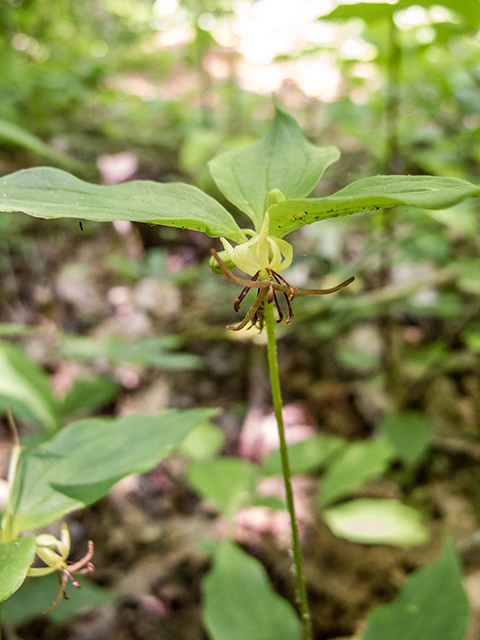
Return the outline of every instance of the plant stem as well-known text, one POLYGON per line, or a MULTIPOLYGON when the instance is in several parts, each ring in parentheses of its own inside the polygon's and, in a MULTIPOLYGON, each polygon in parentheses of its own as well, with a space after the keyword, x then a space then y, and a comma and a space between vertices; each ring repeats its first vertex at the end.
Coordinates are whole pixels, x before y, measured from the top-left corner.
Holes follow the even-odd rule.
POLYGON ((286 493, 286 501, 291 523, 293 553, 297 579, 297 591, 304 634, 304 640, 313 640, 311 620, 308 604, 306 588, 303 576, 301 556, 297 522, 295 512, 290 469, 282 412, 282 402, 275 331, 275 322, 273 305, 265 300, 264 305, 265 320, 267 331, 268 342, 267 346, 271 388, 275 415, 277 421, 280 443, 280 449, 284 481, 286 493))
MULTIPOLYGON (((9 542, 12 538, 13 496, 16 473, 21 452, 17 429, 14 421, 11 408, 7 409, 7 419, 12 432, 13 441, 13 445, 10 457, 7 479, 8 483, 8 493, 7 502, 4 511, 0 529, 0 538, 3 543, 9 542)), ((1 640, 1 631, 0 633, 0 640, 1 640)))

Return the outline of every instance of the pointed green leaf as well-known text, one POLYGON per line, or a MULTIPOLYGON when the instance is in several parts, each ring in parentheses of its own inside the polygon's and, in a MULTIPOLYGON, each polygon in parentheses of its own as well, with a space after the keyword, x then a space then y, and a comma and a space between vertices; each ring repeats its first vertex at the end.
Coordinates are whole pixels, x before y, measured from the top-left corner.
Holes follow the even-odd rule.
POLYGON ((201 231, 212 237, 225 236, 239 242, 244 241, 245 237, 232 217, 218 202, 195 187, 180 183, 158 183, 150 181, 134 181, 112 186, 97 185, 85 182, 63 171, 47 167, 40 167, 16 172, 0 179, 0 212, 22 212, 38 218, 79 218, 84 220, 101 221, 127 220, 185 228, 201 231))
POLYGON ((423 413, 412 411, 407 411, 402 413, 386 415, 381 423, 381 427, 395 451, 396 455, 408 465, 413 466, 419 461, 426 450, 432 438, 433 432, 430 420, 423 413))
POLYGON ((2 602, 11 596, 22 584, 25 579, 28 570, 34 559, 35 551, 35 536, 29 535, 6 543, 0 542, 0 602, 2 602))
POLYGON ((299 640, 300 636, 298 622, 292 606, 272 589, 266 570, 260 562, 247 554, 231 541, 225 539, 217 549, 214 559, 214 566, 202 583, 203 598, 202 603, 203 619, 211 640, 299 640))
POLYGON ((113 363, 122 362, 133 362, 147 366, 151 366, 165 369, 178 370, 202 367, 202 359, 198 356, 188 353, 180 353, 173 351, 182 347, 182 338, 177 335, 167 335, 144 338, 140 338, 130 341, 117 334, 111 334, 100 340, 69 334, 64 334, 60 346, 60 351, 64 357, 76 360, 91 362, 103 357, 113 363))
POLYGON ((254 489, 257 472, 256 466, 246 460, 238 458, 225 456, 214 460, 193 462, 188 467, 188 480, 192 487, 204 497, 213 501, 223 515, 230 517, 240 508, 248 495, 254 489))
POLYGON ((459 558, 451 538, 446 538, 441 554, 435 562, 411 574, 396 599, 390 604, 378 607, 368 616, 363 640, 432 640, 463 640, 469 622, 470 606, 463 585, 459 558))
POLYGON ((454 205, 468 198, 480 196, 480 187, 457 178, 426 176, 377 176, 356 181, 329 197, 286 201, 269 207, 270 219, 270 235, 280 238, 297 228, 323 219, 360 212, 389 208, 401 205, 408 205, 428 209, 443 209, 454 205))
MULTIPOLYGON (((289 453, 290 469, 292 474, 304 474, 324 467, 331 457, 337 453, 344 447, 345 441, 341 438, 337 436, 328 434, 319 434, 300 442, 289 445, 288 449, 289 453)), ((277 449, 270 452, 263 463, 263 470, 265 475, 278 475, 282 474, 282 465, 280 451, 281 450, 277 449)))
POLYGON ((204 422, 217 413, 217 409, 199 409, 197 410, 172 411, 156 416, 136 415, 113 419, 88 419, 75 422, 60 431, 54 438, 22 456, 16 486, 13 523, 14 535, 45 526, 71 512, 94 502, 107 493, 114 484, 129 474, 145 472, 157 464, 159 460, 170 453, 197 424, 204 422))
POLYGON ((63 419, 82 412, 86 415, 93 410, 103 407, 111 402, 119 393, 121 388, 118 383, 103 375, 97 375, 87 378, 80 378, 75 381, 72 387, 68 392, 60 409, 60 413, 63 419))
POLYGON ((42 140, 25 129, 11 122, 0 119, 0 139, 20 146, 30 150, 51 160, 59 165, 71 170, 80 170, 85 167, 84 163, 69 157, 57 151, 46 144, 42 140))
POLYGON ((393 448, 386 439, 379 438, 372 440, 354 442, 346 446, 333 461, 324 476, 320 498, 323 506, 349 494, 364 485, 367 481, 380 476, 387 470, 393 455, 393 448))
POLYGON ((286 198, 302 198, 311 193, 326 168, 341 156, 335 147, 316 147, 307 141, 295 120, 276 106, 275 118, 267 134, 257 141, 245 147, 220 154, 208 164, 215 183, 226 198, 249 216, 253 222, 257 231, 260 229, 267 207, 268 193, 274 189, 279 189, 286 198))
POLYGON ((207 460, 219 455, 225 443, 225 432, 218 426, 208 422, 200 424, 191 431, 182 442, 179 448, 180 452, 192 460, 207 460))
POLYGON ((0 408, 13 407, 13 414, 40 422, 48 431, 53 432, 57 428, 59 405, 54 398, 46 374, 32 361, 26 355, 24 351, 15 345, 0 341, 0 408))
POLYGON ((324 519, 334 534, 354 542, 366 544, 388 544, 398 546, 413 546, 423 544, 428 541, 429 535, 428 530, 422 522, 421 514, 411 507, 404 505, 397 500, 385 500, 362 499, 351 501, 324 511, 324 519))

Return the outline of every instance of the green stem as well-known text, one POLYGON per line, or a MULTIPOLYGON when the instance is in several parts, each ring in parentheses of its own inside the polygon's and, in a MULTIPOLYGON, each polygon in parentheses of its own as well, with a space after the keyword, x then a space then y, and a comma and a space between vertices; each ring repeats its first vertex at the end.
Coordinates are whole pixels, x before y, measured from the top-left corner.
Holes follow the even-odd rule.
POLYGON ((277 422, 280 441, 280 449, 286 496, 287 509, 290 515, 293 551, 297 580, 298 597, 304 634, 304 640, 313 640, 311 620, 308 604, 306 587, 303 576, 301 556, 297 522, 295 512, 290 469, 282 412, 282 402, 275 331, 275 322, 273 305, 265 301, 264 308, 268 341, 267 345, 271 387, 274 409, 277 422))
POLYGON ((14 487, 16 474, 21 451, 18 435, 11 408, 7 409, 7 417, 12 433, 14 443, 10 457, 7 479, 8 483, 8 493, 7 502, 5 507, 0 531, 1 541, 5 543, 12 539, 13 499, 14 487))

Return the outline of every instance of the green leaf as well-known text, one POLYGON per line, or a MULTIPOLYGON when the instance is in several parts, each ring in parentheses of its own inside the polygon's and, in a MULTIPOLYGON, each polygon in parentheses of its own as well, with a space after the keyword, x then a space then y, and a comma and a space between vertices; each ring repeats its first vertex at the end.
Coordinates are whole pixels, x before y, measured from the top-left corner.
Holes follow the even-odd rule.
POLYGON ((468 598, 462 585, 461 569, 458 554, 450 537, 446 537, 441 554, 434 563, 411 574, 397 597, 391 604, 379 606, 368 615, 363 640, 418 640, 463 640, 468 625, 470 610, 468 598))
POLYGON ((213 501, 221 513, 228 517, 232 517, 236 511, 240 508, 254 488, 257 475, 257 467, 246 460, 233 457, 222 457, 215 460, 191 463, 188 468, 188 480, 192 487, 203 497, 213 501))
POLYGON ((428 541, 429 533, 422 522, 420 513, 411 507, 404 505, 399 500, 384 500, 362 499, 348 502, 336 507, 329 508, 323 513, 326 522, 334 534, 354 542, 366 544, 388 544, 398 546, 408 546, 421 545, 428 541))
POLYGON ((13 414, 39 422, 50 432, 54 432, 58 424, 58 405, 53 396, 47 375, 34 362, 29 359, 21 348, 5 342, 0 342, 0 407, 5 408, 13 406, 13 414))
POLYGON ((225 435, 223 430, 216 425, 206 422, 195 427, 186 437, 180 445, 179 450, 186 456, 194 460, 203 460, 212 458, 220 453, 225 441, 225 435))
POLYGON ((342 4, 336 7, 330 13, 322 15, 319 20, 348 20, 352 18, 358 17, 364 20, 368 23, 374 23, 383 20, 390 20, 398 5, 385 2, 358 2, 349 4, 342 4))
POLYGON ((454 205, 468 198, 480 196, 480 188, 459 178, 426 176, 394 176, 377 176, 356 181, 329 197, 297 200, 289 200, 270 206, 270 235, 280 238, 297 228, 323 219, 365 211, 384 209, 402 205, 408 205, 428 209, 443 209, 454 205))
POLYGON ((33 562, 35 553, 35 536, 30 535, 5 543, 0 541, 0 602, 2 602, 11 596, 22 584, 25 579, 27 571, 33 562))
POLYGON ((185 228, 201 231, 212 237, 226 236, 238 242, 244 241, 245 237, 232 217, 218 202, 195 187, 180 183, 158 183, 150 181, 134 181, 112 186, 97 185, 85 182, 63 171, 47 167, 19 170, 0 179, 0 212, 22 212, 35 217, 51 219, 60 218, 76 218, 103 222, 119 220, 127 220, 185 228))
POLYGON ((79 412, 85 412, 100 408, 111 402, 118 394, 121 388, 120 385, 106 376, 99 375, 88 378, 83 378, 77 379, 72 387, 68 392, 63 403, 60 408, 61 417, 71 416, 79 412))
POLYGON ((392 414, 385 416, 381 423, 381 428, 384 432, 398 457, 408 465, 412 467, 417 464, 427 449, 432 439, 432 426, 429 420, 421 413, 413 411, 409 411, 397 414, 392 414))
POLYGON ((25 530, 33 530, 44 526, 99 499, 118 481, 129 474, 145 472, 157 464, 159 460, 168 455, 197 424, 204 422, 219 412, 215 409, 199 409, 197 410, 172 411, 156 416, 135 415, 114 419, 88 419, 75 422, 63 429, 52 439, 22 457, 16 485, 13 524, 14 536, 25 530))
POLYGON ((0 119, 0 139, 18 145, 45 157, 66 168, 81 170, 85 165, 81 162, 56 151, 45 143, 39 138, 22 127, 2 119, 0 119))
POLYGON ((202 583, 203 598, 202 603, 202 611, 203 619, 211 640, 300 640, 299 626, 292 606, 272 589, 265 569, 261 563, 244 552, 229 540, 224 540, 218 547, 214 557, 214 566, 202 583))
MULTIPOLYGON (((292 444, 288 447, 289 455, 290 469, 293 474, 302 474, 322 468, 334 454, 335 454, 344 446, 345 442, 342 438, 333 435, 323 434, 319 434, 300 442, 292 444)), ((278 449, 270 452, 264 462, 263 467, 263 472, 267 475, 277 475, 282 473, 282 466, 280 454, 280 450, 278 449)))
POLYGON ((364 485, 367 481, 380 476, 386 471, 393 456, 393 451, 389 442, 381 437, 374 440, 354 442, 346 446, 334 460, 325 474, 322 485, 321 498, 321 504, 325 505, 349 494, 364 485))
POLYGON ((433 0, 400 0, 396 3, 388 2, 359 2, 348 4, 339 5, 333 11, 326 15, 321 16, 320 20, 346 20, 356 17, 363 19, 369 24, 373 24, 381 20, 391 20, 395 12, 409 7, 413 5, 419 5, 427 8, 440 5, 448 8, 457 13, 461 14, 466 20, 467 28, 473 30, 480 21, 480 6, 477 0, 441 0, 437 1, 433 0))
MULTIPOLYGON (((58 592, 58 578, 56 574, 50 574, 43 577, 28 578, 21 588, 2 605, 2 622, 16 626, 27 623, 38 618, 42 618, 42 612, 51 606, 58 592)), ((79 577, 81 588, 77 589, 67 586, 69 600, 62 599, 58 607, 48 614, 48 620, 61 624, 65 624, 78 613, 82 613, 93 609, 97 610, 104 605, 114 602, 122 595, 118 592, 99 587, 84 577, 79 577)))
POLYGON ((258 232, 262 224, 267 207, 268 193, 274 189, 279 189, 286 198, 304 198, 313 190, 326 168, 341 156, 335 147, 316 147, 307 141, 295 120, 276 106, 275 118, 267 134, 257 141, 245 147, 220 154, 208 164, 215 183, 226 198, 249 216, 258 232))
POLYGON ((175 335, 168 335, 139 339, 129 341, 118 335, 109 335, 102 340, 96 340, 85 337, 65 334, 62 338, 60 349, 64 357, 87 362, 91 362, 103 357, 113 363, 132 362, 147 366, 151 366, 164 369, 179 370, 202 368, 202 359, 198 356, 187 353, 178 353, 174 351, 182 346, 182 339, 175 335))

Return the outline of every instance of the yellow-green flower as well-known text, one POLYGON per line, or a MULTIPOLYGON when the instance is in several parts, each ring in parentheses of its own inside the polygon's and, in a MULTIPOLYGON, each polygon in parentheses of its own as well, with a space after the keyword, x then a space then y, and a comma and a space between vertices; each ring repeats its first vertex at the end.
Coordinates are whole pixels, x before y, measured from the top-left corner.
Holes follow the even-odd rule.
POLYGON ((267 211, 259 234, 249 228, 241 230, 247 235, 252 237, 246 242, 233 247, 226 238, 220 238, 229 259, 240 269, 251 276, 255 276, 259 272, 258 280, 267 280, 269 270, 277 273, 284 270, 291 264, 293 256, 293 249, 291 244, 286 241, 268 235, 269 221, 269 216, 267 211))
POLYGON ((246 229, 241 230, 247 236, 251 236, 249 240, 234 247, 230 243, 226 238, 220 238, 225 250, 224 255, 228 256, 229 265, 213 248, 210 265, 216 270, 218 268, 234 282, 244 287, 234 304, 235 311, 239 311, 242 302, 250 289, 257 289, 257 297, 244 319, 237 326, 227 326, 231 330, 238 331, 251 322, 251 326, 258 325, 261 329, 263 325, 263 305, 266 297, 268 303, 274 302, 278 316, 277 322, 282 322, 288 326, 292 320, 294 315, 291 304, 294 295, 321 295, 335 292, 353 282, 353 277, 330 289, 309 290, 296 288, 289 284, 279 273, 291 264, 293 255, 293 249, 289 242, 268 235, 269 217, 267 211, 259 233, 246 229), (235 266, 251 276, 251 280, 247 281, 233 274, 230 269, 235 266), (288 311, 288 315, 283 313, 277 295, 278 291, 282 294, 288 311))
POLYGON ((65 586, 70 578, 73 586, 80 588, 81 585, 73 578, 73 574, 85 574, 93 571, 93 565, 90 561, 93 555, 93 542, 89 541, 87 554, 76 563, 72 563, 67 560, 70 553, 71 542, 67 525, 63 522, 59 540, 50 534, 39 534, 36 538, 36 547, 35 551, 38 557, 47 565, 43 567, 31 567, 26 574, 29 576, 42 576, 57 571, 59 575, 60 587, 57 597, 53 605, 42 613, 46 614, 53 610, 59 603, 62 597, 68 599, 65 593, 65 586))

